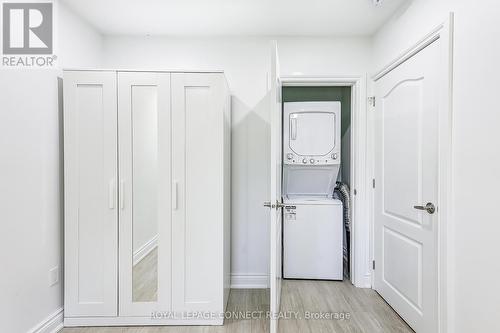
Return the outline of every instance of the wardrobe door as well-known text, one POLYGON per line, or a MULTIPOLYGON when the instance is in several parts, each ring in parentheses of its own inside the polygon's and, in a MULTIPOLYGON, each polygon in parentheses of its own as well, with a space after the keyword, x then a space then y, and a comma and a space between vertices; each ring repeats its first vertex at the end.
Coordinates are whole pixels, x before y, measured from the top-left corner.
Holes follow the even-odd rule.
POLYGON ((172 165, 173 195, 172 227, 173 237, 172 275, 173 291, 173 311, 222 311, 223 278, 222 273, 223 257, 222 253, 223 237, 223 151, 223 83, 221 74, 197 73, 172 73, 173 161, 172 165))
POLYGON ((118 115, 119 137, 119 236, 119 261, 120 265, 119 280, 119 316, 139 316, 151 318, 152 311, 169 311, 171 307, 171 125, 170 98, 170 73, 118 72, 118 115))
POLYGON ((116 96, 116 74, 112 72, 96 71, 92 72, 78 71, 66 71, 64 75, 64 141, 65 259, 65 312, 65 317, 100 316, 115 316, 117 312, 117 253, 118 245, 117 232, 116 183, 117 171, 117 119, 116 96))

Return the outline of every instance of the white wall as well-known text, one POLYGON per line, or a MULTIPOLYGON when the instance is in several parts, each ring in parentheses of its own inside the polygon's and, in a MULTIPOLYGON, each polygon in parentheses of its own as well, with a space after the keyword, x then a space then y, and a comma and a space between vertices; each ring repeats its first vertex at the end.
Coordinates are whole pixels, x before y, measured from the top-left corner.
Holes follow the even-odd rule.
POLYGON ((92 68, 99 67, 102 61, 103 43, 103 38, 100 33, 60 1, 57 4, 58 13, 57 24, 57 32, 58 36, 57 43, 58 66, 60 69, 69 68, 92 68))
POLYGON ((500 122, 500 114, 498 105, 500 45, 499 41, 500 29, 498 22, 500 15, 500 4, 495 0, 471 1, 459 0, 414 0, 412 4, 382 28, 375 36, 373 47, 374 63, 378 69, 447 18, 448 12, 453 11, 455 15, 454 56, 453 139, 453 219, 449 222, 452 229, 451 248, 452 269, 450 273, 451 301, 449 318, 449 332, 500 332, 498 316, 500 312, 498 275, 500 271, 499 249, 500 217, 498 190, 500 186, 500 133, 498 129, 500 122))
MULTIPOLYGON (((8 69, 0 72, 0 172, 0 248, 2 267, 0 277, 0 332, 28 332, 62 307, 62 283, 49 287, 49 269, 58 265, 62 273, 62 176, 60 111, 58 107, 58 70, 28 70, 8 69)), ((99 64, 102 40, 101 36, 89 27, 64 6, 60 4, 57 8, 58 27, 57 31, 59 48, 55 50, 61 66, 95 66, 99 64)))
MULTIPOLYGON (((157 37, 125 37, 107 36, 104 45, 104 66, 112 68, 185 69, 224 69, 233 95, 232 104, 233 119, 232 133, 232 274, 239 276, 256 276, 255 282, 266 281, 269 265, 269 251, 268 212, 262 205, 269 195, 269 134, 267 88, 267 76, 270 63, 270 38, 249 37, 241 38, 179 38, 157 37)), ((353 39, 303 38, 278 38, 282 76, 297 73, 312 75, 348 75, 363 74, 368 71, 370 44, 369 39, 357 38, 353 39)), ((209 189, 200 189, 209 195, 209 189)))

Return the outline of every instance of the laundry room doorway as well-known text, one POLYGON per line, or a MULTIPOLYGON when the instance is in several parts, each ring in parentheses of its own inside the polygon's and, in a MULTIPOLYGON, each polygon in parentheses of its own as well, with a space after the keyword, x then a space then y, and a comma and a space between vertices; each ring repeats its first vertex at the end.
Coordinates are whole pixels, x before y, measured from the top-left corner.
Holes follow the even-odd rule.
MULTIPOLYGON (((306 102, 320 103, 327 102, 340 102, 340 116, 338 120, 340 131, 339 145, 340 153, 338 157, 340 161, 340 167, 334 181, 346 185, 343 189, 348 191, 350 216, 347 237, 344 241, 344 254, 349 254, 345 261, 348 266, 344 268, 344 276, 356 287, 371 288, 370 243, 370 203, 371 197, 369 180, 371 176, 371 171, 367 152, 368 120, 365 86, 366 82, 364 77, 360 76, 344 77, 326 77, 287 76, 279 78, 282 84, 281 93, 281 101, 282 107, 287 104, 306 102)), ((281 126, 284 130, 288 124, 284 118, 281 126)), ((316 126, 311 132, 319 132, 316 126)))
MULTIPOLYGON (((283 312, 299 310, 302 320, 309 310, 320 312, 328 309, 328 303, 344 292, 355 298, 358 288, 371 288, 370 216, 371 202, 371 169, 368 159, 368 126, 366 80, 365 76, 339 77, 332 76, 318 77, 295 76, 289 77, 278 77, 271 79, 271 201, 266 204, 271 210, 271 301, 271 332, 286 331, 295 325, 307 325, 307 321, 282 320, 283 312), (305 235, 304 230, 314 230, 316 236, 323 235, 322 245, 318 244, 317 237, 310 238, 311 244, 300 248, 294 247, 290 237, 305 235), (316 294, 316 300, 312 303, 303 302, 296 305, 292 299, 310 299, 316 294), (312 213, 309 219, 312 224, 302 224, 302 215, 312 213), (322 270, 321 263, 337 266, 335 270, 322 270), (299 103, 309 103, 310 109, 301 111, 299 103), (337 127, 332 135, 325 134, 326 128, 337 127), (313 147, 314 152, 300 152, 303 147, 313 147), (287 259, 297 258, 299 253, 303 254, 298 263, 287 259), (329 222, 340 218, 341 223, 334 226, 329 222), (346 229, 343 216, 350 217, 346 229), (292 140, 285 145, 284 135, 292 140), (295 176, 304 180, 292 181, 295 176), (331 145, 320 140, 332 141, 331 145), (339 205, 340 199, 348 200, 339 205), (273 192, 277 200, 273 201, 273 192), (343 209, 347 205, 347 212, 343 209)), ((381 301, 382 306, 388 306, 370 289, 374 302, 381 301)))
POLYGON ((350 206, 351 198, 350 169, 351 99, 352 90, 350 86, 282 86, 283 114, 282 118, 283 172, 283 202, 284 206, 283 219, 283 279, 316 279, 335 280, 350 279, 350 206))

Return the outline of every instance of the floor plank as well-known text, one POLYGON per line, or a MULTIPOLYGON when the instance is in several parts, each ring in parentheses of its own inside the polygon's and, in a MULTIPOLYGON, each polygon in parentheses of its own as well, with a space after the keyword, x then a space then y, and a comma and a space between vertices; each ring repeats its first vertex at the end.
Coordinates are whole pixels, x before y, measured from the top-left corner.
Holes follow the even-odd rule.
POLYGON ((348 332, 413 332, 410 328, 376 292, 370 289, 355 288, 349 281, 319 281, 297 280, 285 280, 283 284, 281 310, 282 312, 291 311, 298 311, 299 319, 280 320, 279 331, 285 333, 320 332, 337 332, 341 333, 348 332), (330 319, 321 319, 320 314, 330 315, 330 319))
MULTIPOLYGON (((349 281, 320 281, 298 280, 284 280, 283 284, 281 310, 283 314, 289 314, 291 318, 281 319, 279 325, 279 333, 319 333, 323 332, 336 333, 360 332, 373 333, 377 332, 384 333, 412 333, 411 329, 376 292, 370 289, 363 289, 355 288, 349 281), (310 317, 328 314, 333 318, 327 319, 305 319, 308 313, 310 317)), ((269 332, 269 322, 264 315, 269 309, 269 290, 257 289, 232 289, 227 311, 238 313, 238 311, 263 311, 263 317, 259 319, 244 319, 238 318, 226 319, 224 326, 199 326, 121 327, 65 328, 61 333, 265 333, 269 332)))

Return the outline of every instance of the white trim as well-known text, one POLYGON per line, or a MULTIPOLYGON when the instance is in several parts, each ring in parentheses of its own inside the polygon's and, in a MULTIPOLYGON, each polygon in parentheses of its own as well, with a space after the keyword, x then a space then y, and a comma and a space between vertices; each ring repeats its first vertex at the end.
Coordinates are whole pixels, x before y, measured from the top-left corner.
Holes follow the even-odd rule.
MULTIPOLYGON (((366 273, 359 281, 357 287, 362 288, 372 288, 373 284, 373 278, 374 274, 368 273, 366 273)), ((370 235, 369 237, 371 237, 371 232, 370 235)), ((371 255, 371 253, 368 254, 371 255)))
POLYGON ((158 246, 158 234, 154 236, 133 253, 133 265, 135 265, 139 262, 158 246))
POLYGON ((367 90, 367 75, 337 76, 299 76, 284 76, 279 78, 283 86, 352 86, 351 123, 351 191, 352 204, 351 253, 351 282, 357 287, 370 289, 372 277, 370 244, 371 240, 370 218, 371 206, 370 200, 371 196, 371 176, 372 172, 367 147, 369 140, 367 140, 368 123, 366 94, 367 90), (355 189, 357 194, 353 195, 355 189))
POLYGON ((351 86, 355 85, 358 80, 363 77, 362 75, 352 76, 337 76, 333 77, 327 76, 297 76, 284 76, 280 77, 280 81, 282 82, 282 86, 319 86, 317 85, 326 86, 351 86))
MULTIPOLYGON (((452 139, 453 85, 453 45, 454 13, 449 13, 448 18, 415 44, 371 77, 374 82, 378 80, 432 43, 439 39, 443 40, 442 60, 444 65, 442 69, 442 85, 444 92, 440 101, 439 128, 439 207, 438 211, 439 217, 438 242, 438 333, 455 332, 454 321, 454 281, 452 277, 454 269, 453 229, 452 218, 452 170, 452 152, 453 148, 452 139)), ((373 230, 374 218, 374 206, 371 210, 371 227, 373 230)), ((372 248, 372 258, 374 257, 372 248)), ((371 194, 373 199, 373 190, 371 194)))
POLYGON ((441 37, 442 31, 446 24, 446 23, 440 25, 434 29, 410 48, 406 50, 392 61, 377 72, 372 77, 373 82, 378 80, 393 70, 406 61, 441 37))
POLYGON ((80 68, 63 68, 63 71, 84 71, 88 72, 89 71, 98 72, 102 71, 107 72, 149 72, 156 73, 160 72, 175 73, 200 73, 209 74, 213 73, 215 74, 220 73, 224 74, 224 70, 215 69, 213 70, 193 69, 195 70, 177 69, 144 69, 122 68, 124 69, 118 68, 87 68, 84 67, 80 68))
POLYGON ((30 333, 55 333, 59 331, 63 328, 63 308, 59 308, 45 319, 27 332, 30 333))
POLYGON ((453 145, 452 137, 453 93, 453 44, 454 22, 454 14, 450 13, 448 18, 443 24, 440 33, 445 48, 442 54, 444 67, 442 65, 443 91, 441 103, 442 112, 440 112, 439 125, 440 134, 439 139, 439 177, 440 181, 439 186, 440 191, 439 195, 440 205, 438 213, 439 217, 438 240, 438 332, 455 332, 454 307, 454 291, 455 283, 453 278, 454 266, 454 238, 453 219, 452 181, 453 177, 452 155, 453 145))
POLYGON ((269 288, 269 276, 266 274, 231 274, 231 289, 265 289, 269 288))
MULTIPOLYGON (((122 316, 124 317, 68 317, 64 318, 64 327, 93 326, 155 326, 159 325, 166 326, 177 326, 200 325, 204 326, 213 325, 223 325, 225 320, 220 318, 214 319, 194 319, 190 318, 182 319, 182 317, 177 319, 157 319, 150 316, 145 317, 135 316, 128 317, 122 316)), ((188 312, 179 314, 179 316, 185 315, 187 316, 194 314, 188 312)), ((169 315, 173 316, 174 314, 168 311, 163 315, 167 316, 169 315)), ((216 312, 214 315, 218 315, 216 312)))

